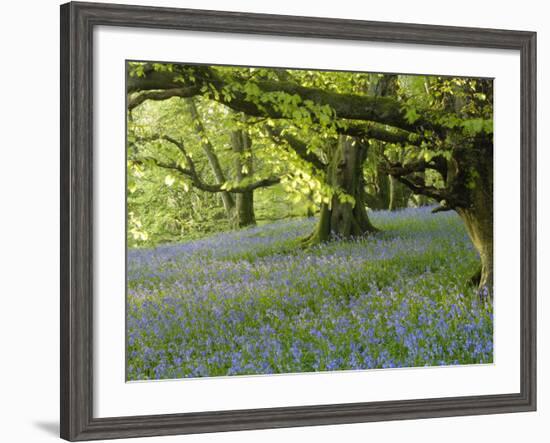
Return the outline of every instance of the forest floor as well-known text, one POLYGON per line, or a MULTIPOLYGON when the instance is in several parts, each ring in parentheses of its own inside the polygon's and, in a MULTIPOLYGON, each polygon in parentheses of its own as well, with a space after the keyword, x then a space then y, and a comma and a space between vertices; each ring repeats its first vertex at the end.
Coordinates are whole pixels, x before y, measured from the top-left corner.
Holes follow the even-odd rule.
POLYGON ((461 222, 454 212, 430 214, 431 207, 393 211, 372 212, 372 223, 382 231, 368 237, 346 241, 335 241, 305 250, 298 247, 298 240, 313 230, 316 219, 282 221, 257 227, 214 235, 200 240, 148 249, 128 250, 127 347, 128 380, 135 380, 234 375, 486 363, 493 360, 493 334, 492 305, 480 302, 467 282, 476 269, 478 258, 461 222))

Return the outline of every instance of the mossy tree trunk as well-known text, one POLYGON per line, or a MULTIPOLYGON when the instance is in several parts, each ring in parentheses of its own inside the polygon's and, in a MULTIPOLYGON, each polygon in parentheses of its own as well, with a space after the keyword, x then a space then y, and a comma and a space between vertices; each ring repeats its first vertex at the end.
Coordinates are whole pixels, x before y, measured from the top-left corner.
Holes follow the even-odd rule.
MULTIPOLYGON (((243 130, 236 130, 231 133, 232 148, 235 155, 234 165, 237 181, 239 184, 248 177, 252 176, 253 172, 253 160, 251 152, 251 143, 249 135, 243 130)), ((236 212, 235 214, 237 227, 244 227, 256 224, 254 209, 254 189, 248 191, 236 194, 236 212)))
POLYGON ((469 205, 455 208, 457 212, 463 221, 470 238, 480 258, 480 268, 473 278, 473 282, 477 283, 480 295, 493 295, 493 177, 492 144, 481 141, 477 149, 459 151, 459 155, 466 157, 460 159, 462 163, 469 163, 476 166, 467 169, 465 178, 460 179, 465 183, 465 192, 469 205))
POLYGON ((493 290, 493 244, 492 205, 488 205, 484 207, 478 207, 470 209, 458 209, 457 211, 464 223, 474 246, 479 254, 480 260, 480 268, 472 278, 472 283, 477 284, 479 289, 480 295, 487 295, 492 296, 493 290))
POLYGON ((305 241, 307 245, 315 244, 329 240, 334 237, 339 238, 348 238, 362 236, 377 231, 370 221, 366 210, 365 197, 365 186, 363 172, 363 164, 367 155, 367 144, 353 137, 345 136, 340 136, 326 172, 326 178, 328 183, 335 192, 330 202, 321 204, 319 221, 315 230, 305 241))
POLYGON ((236 209, 237 207, 236 215, 237 219, 236 222, 238 227, 244 227, 254 225, 256 224, 254 209, 254 191, 248 191, 248 192, 237 194, 236 201, 236 209))

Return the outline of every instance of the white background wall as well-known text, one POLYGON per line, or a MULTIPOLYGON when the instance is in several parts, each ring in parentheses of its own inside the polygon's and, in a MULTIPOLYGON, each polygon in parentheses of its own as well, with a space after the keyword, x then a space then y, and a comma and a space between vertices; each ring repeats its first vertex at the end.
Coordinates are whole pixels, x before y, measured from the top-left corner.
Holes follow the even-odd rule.
MULTIPOLYGON (((0 198, 0 424, 0 440, 7 442, 33 442, 55 441, 58 433, 58 340, 59 238, 58 234, 59 70, 59 3, 53 0, 4 2, 0 20, 0 198)), ((123 3, 286 14, 530 30, 538 31, 539 211, 539 329, 539 411, 535 413, 394 422, 172 437, 154 438, 145 441, 216 442, 340 441, 425 442, 482 442, 549 441, 545 426, 550 419, 550 390, 546 375, 550 367, 549 329, 542 319, 550 315, 549 303, 544 296, 550 289, 550 281, 544 269, 549 267, 550 230, 545 233, 542 226, 549 226, 550 202, 546 195, 550 179, 541 166, 550 163, 549 143, 550 136, 545 128, 549 118, 550 14, 545 10, 546 2, 538 0, 498 1, 460 0, 451 3, 425 0, 362 1, 344 0, 277 1, 261 2, 249 0, 203 0, 119 1, 123 3)))

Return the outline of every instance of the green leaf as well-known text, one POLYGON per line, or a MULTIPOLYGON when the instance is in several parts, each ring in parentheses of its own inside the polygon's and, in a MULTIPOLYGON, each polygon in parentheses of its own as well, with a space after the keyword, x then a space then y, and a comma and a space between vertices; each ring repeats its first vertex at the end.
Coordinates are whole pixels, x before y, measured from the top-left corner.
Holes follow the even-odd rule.
POLYGON ((175 178, 171 175, 166 175, 164 181, 165 184, 169 187, 171 187, 174 183, 175 182, 175 178))
POLYGON ((409 108, 406 110, 406 114, 405 116, 408 122, 408 123, 412 124, 419 119, 420 116, 415 108, 409 108))

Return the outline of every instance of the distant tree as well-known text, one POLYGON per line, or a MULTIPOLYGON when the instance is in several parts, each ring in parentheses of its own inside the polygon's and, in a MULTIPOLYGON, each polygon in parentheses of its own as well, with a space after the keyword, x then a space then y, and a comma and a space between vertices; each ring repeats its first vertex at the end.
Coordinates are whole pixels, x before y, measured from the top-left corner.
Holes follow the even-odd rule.
MULTIPOLYGON (((231 128, 227 143, 233 152, 233 168, 229 168, 233 179, 226 176, 215 148, 206 130, 205 125, 193 98, 183 100, 184 105, 183 109, 176 107, 171 110, 176 113, 185 113, 183 123, 191 130, 177 136, 169 135, 178 132, 178 124, 181 125, 182 121, 175 125, 164 123, 160 128, 152 127, 150 123, 138 128, 135 123, 130 125, 130 134, 129 141, 133 148, 130 162, 135 165, 147 163, 186 179, 183 183, 185 187, 191 186, 201 191, 220 195, 228 220, 236 226, 241 227, 255 224, 253 201, 254 190, 271 186, 280 182, 280 178, 273 176, 258 178, 253 175, 253 156, 250 138, 247 133, 246 126, 238 129, 231 128), (198 146, 208 161, 213 178, 214 184, 197 165, 193 152, 197 153, 197 147, 189 149, 186 140, 198 146), (167 146, 174 148, 168 151, 167 146)), ((144 121, 149 121, 146 115, 144 121)), ((169 182, 175 181, 169 178, 169 182)))

